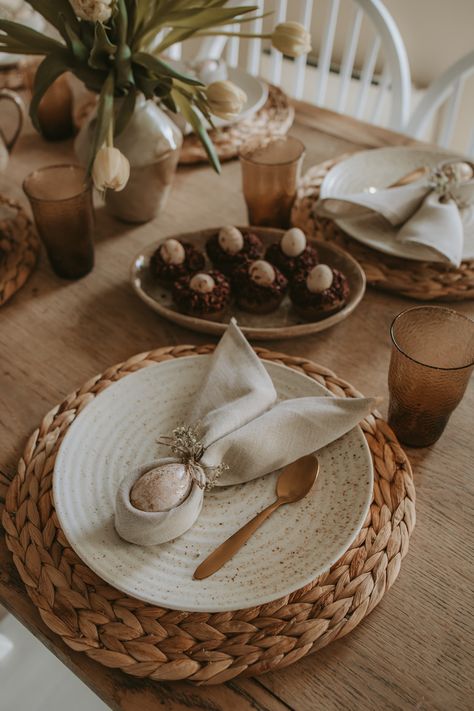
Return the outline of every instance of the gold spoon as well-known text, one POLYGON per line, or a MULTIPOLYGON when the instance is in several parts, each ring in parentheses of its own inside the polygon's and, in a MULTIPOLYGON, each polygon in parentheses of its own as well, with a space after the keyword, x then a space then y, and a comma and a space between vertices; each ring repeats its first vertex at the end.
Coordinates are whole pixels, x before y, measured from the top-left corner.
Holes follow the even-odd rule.
POLYGON ((281 506, 299 501, 309 493, 315 482, 319 473, 319 463, 317 458, 314 454, 304 456, 284 468, 277 481, 276 490, 277 499, 226 540, 205 559, 195 570, 193 578, 199 580, 209 577, 221 568, 248 540, 269 516, 281 506))
MULTIPOLYGON (((444 166, 444 171, 451 174, 455 171, 458 171, 461 182, 466 182, 470 180, 474 177, 474 173, 473 164, 463 161, 454 161, 444 166)), ((427 166, 423 166, 415 169, 403 176, 393 183, 382 189, 387 189, 404 186, 416 181, 430 172, 430 168, 427 166)), ((378 188, 370 187, 365 191, 373 193, 378 191, 378 188)))

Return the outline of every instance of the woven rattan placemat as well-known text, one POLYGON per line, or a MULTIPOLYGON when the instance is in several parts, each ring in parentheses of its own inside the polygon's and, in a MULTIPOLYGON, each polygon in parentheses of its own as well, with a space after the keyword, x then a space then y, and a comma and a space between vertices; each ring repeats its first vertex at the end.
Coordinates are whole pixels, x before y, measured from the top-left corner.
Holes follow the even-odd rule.
POLYGON ((449 301, 458 301, 474 298, 474 260, 464 261, 459 268, 432 262, 423 262, 390 256, 362 244, 345 233, 331 220, 313 215, 313 208, 319 196, 319 190, 324 177, 334 165, 349 156, 346 154, 311 167, 302 179, 292 213, 292 223, 305 231, 308 235, 339 244, 356 258, 364 270, 369 284, 378 288, 418 300, 449 301))
MULTIPOLYGON (((219 129, 210 130, 209 134, 216 148, 220 160, 225 161, 236 157, 241 146, 250 138, 260 137, 264 140, 271 137, 286 135, 293 123, 295 112, 286 94, 277 87, 270 85, 268 99, 264 106, 257 112, 248 118, 235 124, 219 129)), ((180 164, 190 164, 208 161, 207 156, 198 138, 194 134, 190 134, 185 137, 180 158, 180 164)))
MULTIPOLYGON (((43 620, 70 647, 109 667, 121 669, 132 676, 160 680, 186 679, 197 684, 221 683, 240 675, 255 675, 286 666, 348 633, 369 614, 397 578, 415 522, 415 494, 409 462, 389 427, 376 413, 361 423, 373 456, 375 475, 374 496, 369 513, 358 536, 350 548, 330 570, 312 583, 288 596, 262 606, 238 611, 212 614, 183 612, 156 607, 125 596, 95 575, 74 553, 59 526, 52 499, 52 476, 56 454, 66 431, 78 414, 95 396, 114 382, 137 370, 169 359, 211 353, 215 346, 176 346, 141 354, 94 377, 46 415, 39 427, 30 437, 7 495, 3 518, 7 544, 27 591, 43 620)), ((340 396, 357 396, 356 390, 329 370, 311 361, 257 348, 258 356, 304 373, 340 396)))
POLYGON ((0 195, 0 213, 5 206, 9 214, 7 218, 0 220, 0 306, 10 299, 25 283, 35 267, 40 246, 38 238, 31 222, 23 209, 16 201, 0 195))

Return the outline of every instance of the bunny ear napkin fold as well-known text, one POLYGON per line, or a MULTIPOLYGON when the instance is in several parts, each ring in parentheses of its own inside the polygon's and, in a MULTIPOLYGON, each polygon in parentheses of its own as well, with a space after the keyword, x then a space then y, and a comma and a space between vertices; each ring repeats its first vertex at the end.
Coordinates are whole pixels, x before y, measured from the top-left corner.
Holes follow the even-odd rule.
POLYGON ((474 209, 474 180, 462 182, 456 175, 452 160, 441 163, 425 177, 410 184, 402 186, 348 194, 328 195, 323 182, 316 210, 322 215, 336 219, 357 219, 351 206, 359 206, 373 211, 383 216, 392 226, 400 228, 396 238, 400 243, 411 243, 423 245, 431 249, 434 261, 440 261, 460 267, 463 255, 465 225, 463 221, 474 209))
POLYGON ((227 486, 244 483, 278 469, 329 444, 356 426, 374 408, 375 400, 371 398, 335 398, 328 391, 328 396, 299 398, 278 402, 276 390, 266 370, 233 319, 210 359, 208 372, 192 405, 186 423, 167 438, 176 461, 184 462, 191 470, 193 481, 189 495, 181 504, 166 512, 148 512, 135 508, 130 501, 130 493, 134 483, 147 471, 173 459, 159 460, 132 472, 122 481, 116 497, 115 525, 120 537, 140 545, 156 545, 178 537, 193 525, 200 513, 206 486, 227 486))

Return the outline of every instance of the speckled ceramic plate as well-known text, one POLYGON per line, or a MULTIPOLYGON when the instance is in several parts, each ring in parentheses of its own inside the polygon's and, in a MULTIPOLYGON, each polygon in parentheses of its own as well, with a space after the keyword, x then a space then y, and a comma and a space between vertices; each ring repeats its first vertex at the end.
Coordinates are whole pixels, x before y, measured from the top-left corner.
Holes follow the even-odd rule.
MULTIPOLYGON (((180 610, 218 612, 260 605, 299 589, 331 566, 349 546, 363 524, 372 497, 373 477, 371 455, 361 430, 356 428, 318 453, 321 469, 315 488, 303 501, 281 508, 263 525, 240 552, 215 575, 201 582, 191 579, 195 568, 213 549, 261 509, 274 500, 276 473, 236 487, 216 488, 207 494, 201 515, 195 525, 181 537, 161 546, 139 547, 119 539, 113 524, 114 501, 118 483, 131 468, 165 454, 156 439, 184 420, 191 401, 208 367, 209 356, 192 356, 161 363, 139 371, 112 385, 94 399, 75 420, 64 438, 56 460, 53 483, 54 502, 61 526, 70 544, 86 564, 105 580, 127 594, 156 605, 180 610)), ((327 390, 306 376, 284 366, 267 363, 267 367, 281 399, 312 395, 329 395, 327 390)))
MULTIPOLYGON (((298 337, 322 331, 340 322, 349 316, 358 305, 364 296, 366 285, 365 274, 356 260, 342 249, 327 242, 311 241, 318 250, 320 261, 340 270, 348 277, 350 292, 346 305, 340 311, 321 320, 312 322, 304 322, 293 309, 289 297, 285 297, 279 308, 272 313, 263 315, 246 313, 237 308, 234 303, 230 305, 221 322, 216 322, 180 313, 173 302, 170 289, 158 284, 150 272, 149 265, 151 256, 163 239, 139 253, 131 264, 131 280, 134 290, 145 303, 163 317, 170 321, 199 332, 217 335, 223 335, 231 318, 235 316, 244 334, 251 340, 265 340, 298 337)), ((207 239, 218 231, 217 227, 196 232, 172 235, 177 239, 191 242, 204 251, 207 239)), ((244 230, 250 229, 261 238, 266 246, 280 239, 284 231, 277 229, 246 226, 239 229, 244 230)))
MULTIPOLYGON (((460 156, 442 149, 396 146, 359 152, 336 164, 326 175, 320 189, 320 198, 336 198, 340 195, 361 192, 371 186, 381 188, 391 184, 411 171, 422 166, 436 167, 441 161, 451 158, 459 161, 460 156)), ((441 261, 440 257, 430 249, 422 245, 401 243, 397 238, 398 228, 394 227, 380 215, 374 213, 348 219, 339 219, 335 222, 347 233, 362 243, 386 254, 421 261, 441 261)), ((460 211, 464 227, 464 239, 463 260, 474 259, 474 205, 460 211)))

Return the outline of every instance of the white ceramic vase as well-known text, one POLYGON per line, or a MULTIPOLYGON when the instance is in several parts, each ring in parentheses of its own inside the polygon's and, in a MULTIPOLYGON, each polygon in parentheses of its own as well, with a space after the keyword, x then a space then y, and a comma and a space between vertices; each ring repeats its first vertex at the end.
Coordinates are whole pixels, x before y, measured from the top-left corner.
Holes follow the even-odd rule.
MULTIPOLYGON (((181 132, 174 122, 152 101, 140 96, 137 100, 134 113, 123 132, 114 139, 114 144, 129 160, 131 168, 129 181, 124 189, 118 193, 108 189, 105 200, 107 209, 113 216, 127 222, 146 222, 155 218, 165 206, 176 170, 183 138, 181 132)), ((96 118, 94 113, 83 126, 76 139, 75 146, 76 152, 81 163, 87 163, 96 118)))

